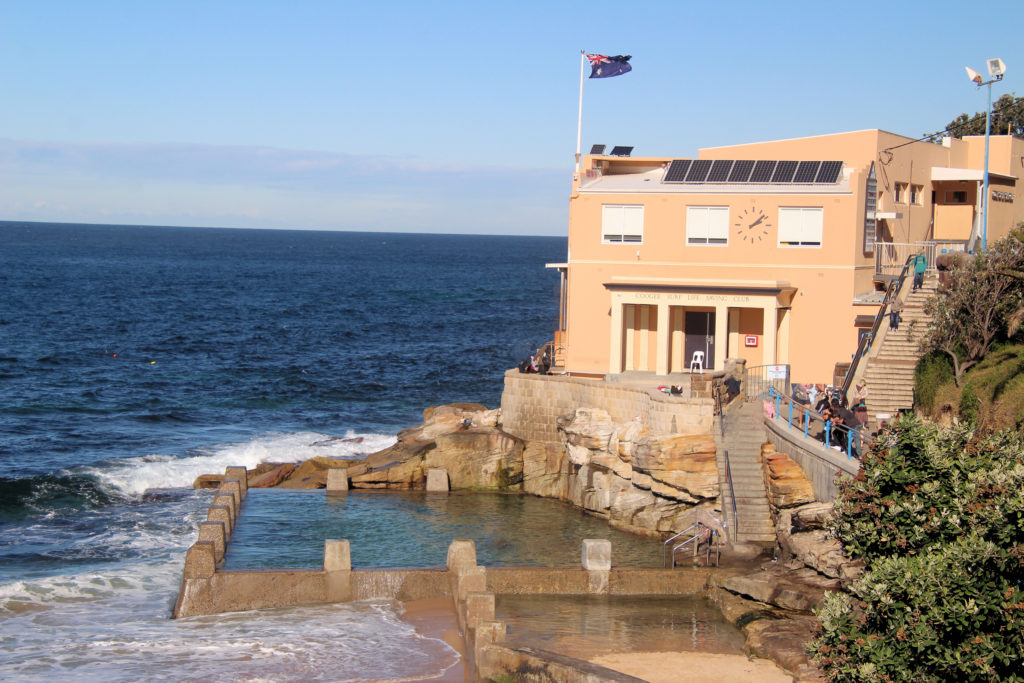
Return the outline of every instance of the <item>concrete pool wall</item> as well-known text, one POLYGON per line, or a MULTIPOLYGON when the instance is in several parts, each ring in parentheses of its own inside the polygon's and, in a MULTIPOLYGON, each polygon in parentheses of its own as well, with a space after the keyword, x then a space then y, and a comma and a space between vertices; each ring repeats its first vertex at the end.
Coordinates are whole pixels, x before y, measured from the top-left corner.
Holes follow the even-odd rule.
MULTIPOLYGON (((279 568, 223 570, 226 547, 242 509, 247 490, 239 474, 244 468, 230 467, 208 510, 207 520, 200 523, 198 539, 186 552, 181 588, 172 615, 176 618, 259 609, 382 598, 406 601, 458 595, 458 582, 463 572, 452 572, 451 566, 441 569, 408 569, 352 570, 349 541, 342 539, 326 540, 322 569, 279 568)), ((591 539, 585 540, 580 569, 524 568, 479 568, 484 583, 476 586, 498 594, 621 595, 663 595, 700 593, 708 584, 709 569, 669 570, 646 568, 611 568, 610 541, 591 539)), ((469 561, 457 559, 466 553, 477 567, 474 541, 454 540, 448 552, 448 562, 461 567, 469 561)))
POLYGON ((582 542, 580 568, 488 568, 478 565, 474 541, 457 539, 450 544, 444 569, 352 570, 350 542, 339 538, 325 541, 323 569, 294 569, 222 570, 225 549, 242 508, 247 492, 242 468, 227 468, 224 481, 212 500, 206 521, 200 523, 199 538, 186 552, 182 583, 172 617, 181 618, 239 611, 387 598, 403 602, 433 598, 450 598, 466 648, 467 662, 476 680, 488 680, 513 671, 531 671, 537 680, 626 682, 640 680, 566 655, 505 643, 506 624, 495 620, 495 595, 630 596, 705 595, 730 570, 634 568, 611 568, 611 541, 587 538, 582 542))

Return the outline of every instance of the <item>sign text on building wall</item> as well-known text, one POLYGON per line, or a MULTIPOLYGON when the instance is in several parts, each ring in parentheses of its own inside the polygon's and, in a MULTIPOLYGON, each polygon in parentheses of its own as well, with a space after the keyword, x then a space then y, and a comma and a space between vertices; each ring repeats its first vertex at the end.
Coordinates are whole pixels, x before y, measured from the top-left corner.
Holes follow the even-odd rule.
POLYGON ((636 300, 659 301, 667 301, 674 304, 691 305, 739 304, 751 302, 752 296, 738 295, 691 293, 645 292, 627 294, 617 293, 618 297, 628 296, 636 300))

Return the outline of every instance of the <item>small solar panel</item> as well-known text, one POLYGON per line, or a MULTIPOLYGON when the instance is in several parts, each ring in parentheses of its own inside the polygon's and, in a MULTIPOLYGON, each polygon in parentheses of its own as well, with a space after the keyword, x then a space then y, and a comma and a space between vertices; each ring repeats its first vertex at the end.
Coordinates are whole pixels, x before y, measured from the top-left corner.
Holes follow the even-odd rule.
POLYGON ((686 178, 686 182, 704 182, 710 169, 712 164, 712 160, 694 160, 688 173, 686 178))
POLYGON ((823 161, 815 179, 815 183, 836 183, 843 166, 843 161, 823 161))
POLYGON ((735 183, 743 183, 747 182, 754 167, 755 162, 751 160, 737 160, 732 167, 728 178, 728 182, 735 183))
POLYGON ((776 183, 791 183, 797 167, 798 162, 794 161, 779 161, 772 177, 771 182, 776 183))
POLYGON ((714 182, 718 183, 727 181, 731 168, 733 164, 733 160, 714 160, 707 178, 707 182, 714 182))
POLYGON ((606 144, 593 144, 590 153, 592 155, 603 155, 606 148, 606 144))
POLYGON ((634 148, 631 146, 614 146, 611 151, 609 155, 616 156, 629 156, 634 148))
POLYGON ((793 183, 813 183, 817 174, 821 161, 800 161, 793 179, 793 183))
POLYGON ((681 182, 685 181, 686 175, 693 160, 687 159, 679 159, 671 161, 662 182, 681 182))
POLYGON ((752 173, 749 182, 765 183, 770 181, 777 161, 760 160, 756 162, 752 173))

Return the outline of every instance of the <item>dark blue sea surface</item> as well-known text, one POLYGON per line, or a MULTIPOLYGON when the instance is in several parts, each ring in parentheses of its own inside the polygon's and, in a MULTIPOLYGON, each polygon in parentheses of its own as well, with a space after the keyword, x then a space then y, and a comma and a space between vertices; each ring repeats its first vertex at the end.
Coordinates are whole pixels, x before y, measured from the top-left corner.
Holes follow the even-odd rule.
MULTIPOLYGON (((391 444, 398 430, 419 423, 426 406, 466 400, 498 407, 504 373, 551 337, 557 314, 557 274, 543 264, 565 260, 565 238, 434 235, 109 226, 0 222, 0 589, 0 636, 8 663, 0 662, 0 679, 75 678, 109 647, 109 666, 89 670, 105 680, 147 678, 159 662, 120 657, 147 648, 136 634, 149 629, 154 642, 179 643, 184 662, 193 650, 180 626, 164 624, 180 576, 182 553, 192 541, 209 495, 190 490, 193 477, 234 464, 299 460, 315 455, 355 458, 391 444), (61 639, 82 643, 81 658, 70 651, 41 665, 39 658, 61 639)), ((296 617, 268 630, 264 640, 291 639, 296 617)), ((241 644, 223 655, 232 661, 264 661, 241 644)), ((218 675, 215 666, 197 669, 199 675, 218 675)), ((338 664, 324 664, 328 680, 338 664)), ((382 670, 381 678, 406 675, 382 670)))

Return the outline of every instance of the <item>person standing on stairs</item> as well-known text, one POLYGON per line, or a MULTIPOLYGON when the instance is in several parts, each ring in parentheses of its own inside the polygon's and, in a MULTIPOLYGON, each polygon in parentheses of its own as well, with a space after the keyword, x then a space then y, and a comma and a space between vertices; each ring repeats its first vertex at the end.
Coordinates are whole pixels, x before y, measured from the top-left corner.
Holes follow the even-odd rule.
POLYGON ((913 261, 914 275, 912 291, 916 291, 923 287, 923 281, 925 272, 927 268, 927 260, 925 256, 919 253, 915 256, 913 261))
POLYGON ((898 326, 900 321, 903 308, 903 303, 901 298, 897 296, 889 306, 889 329, 893 331, 898 330, 898 326))

